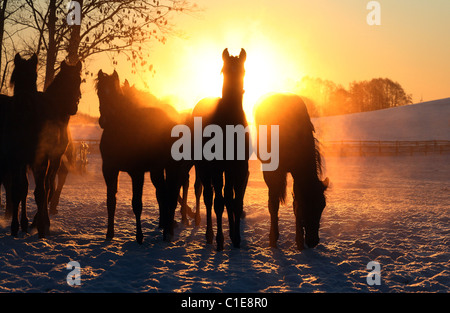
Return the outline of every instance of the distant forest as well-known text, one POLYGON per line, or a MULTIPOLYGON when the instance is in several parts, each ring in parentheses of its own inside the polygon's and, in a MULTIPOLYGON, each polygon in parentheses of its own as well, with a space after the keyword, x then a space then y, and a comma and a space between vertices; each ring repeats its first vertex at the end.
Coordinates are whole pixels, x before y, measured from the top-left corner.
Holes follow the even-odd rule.
POLYGON ((350 84, 348 89, 329 80, 304 76, 298 87, 298 92, 305 100, 309 112, 312 117, 335 115, 371 111, 410 104, 412 103, 412 95, 406 93, 400 84, 387 78, 376 78, 369 81, 355 81, 350 84))

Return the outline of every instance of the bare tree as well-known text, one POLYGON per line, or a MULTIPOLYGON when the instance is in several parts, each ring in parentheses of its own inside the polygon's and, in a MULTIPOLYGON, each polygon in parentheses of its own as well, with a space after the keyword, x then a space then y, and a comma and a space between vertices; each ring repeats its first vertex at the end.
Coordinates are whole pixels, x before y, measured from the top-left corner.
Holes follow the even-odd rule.
POLYGON ((94 55, 101 53, 109 53, 113 63, 117 65, 117 58, 120 54, 130 64, 135 74, 137 69, 143 71, 152 71, 153 67, 148 62, 150 43, 157 42, 166 43, 168 33, 174 32, 174 25, 170 22, 175 13, 182 12, 188 13, 198 11, 197 6, 186 0, 143 0, 139 1, 123 0, 77 0, 81 8, 80 25, 67 25, 67 0, 50 0, 44 4, 31 0, 25 0, 27 6, 15 17, 14 22, 25 27, 27 32, 32 31, 34 35, 28 37, 28 46, 33 46, 45 62, 41 67, 45 67, 44 88, 51 82, 61 60, 67 58, 69 62, 75 62, 79 59, 85 60, 94 55))

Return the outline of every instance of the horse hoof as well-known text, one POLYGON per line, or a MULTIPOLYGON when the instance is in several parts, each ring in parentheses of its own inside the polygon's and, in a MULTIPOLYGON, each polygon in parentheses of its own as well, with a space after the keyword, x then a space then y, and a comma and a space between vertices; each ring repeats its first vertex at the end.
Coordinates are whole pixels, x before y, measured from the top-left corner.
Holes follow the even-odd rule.
POLYGON ((137 234, 136 236, 136 240, 138 244, 142 244, 143 242, 143 234, 137 234))
POLYGON ((276 240, 270 240, 269 245, 271 248, 277 248, 277 244, 276 240))
POLYGON ((213 243, 213 239, 214 235, 213 235, 211 231, 211 233, 207 232, 206 234, 206 238, 207 244, 211 244, 213 243))
POLYGON ((56 209, 50 209, 49 212, 50 215, 57 215, 59 211, 56 209))
POLYGON ((218 242, 217 247, 217 251, 220 252, 224 250, 224 244, 223 243, 219 244, 218 242))
POLYGON ((167 242, 171 242, 173 237, 173 235, 169 234, 163 233, 163 241, 167 242))
POLYGON ((301 243, 297 242, 297 248, 300 252, 301 251, 305 249, 305 247, 304 243, 300 242, 301 243))
POLYGON ((108 231, 106 235, 106 240, 109 241, 113 240, 114 236, 114 232, 110 232, 108 231))
POLYGON ((246 215, 245 211, 242 211, 241 216, 240 218, 243 219, 245 219, 246 215))
POLYGON ((23 233, 28 233, 28 225, 21 225, 21 229, 23 233))

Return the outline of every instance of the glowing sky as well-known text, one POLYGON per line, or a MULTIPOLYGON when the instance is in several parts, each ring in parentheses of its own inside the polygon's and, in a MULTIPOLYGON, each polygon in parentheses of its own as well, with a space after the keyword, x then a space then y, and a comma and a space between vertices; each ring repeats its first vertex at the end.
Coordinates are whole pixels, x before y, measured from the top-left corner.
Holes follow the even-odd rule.
MULTIPOLYGON (((296 84, 306 75, 328 79, 347 87, 353 80, 368 80, 379 77, 387 77, 399 82, 407 92, 413 94, 413 102, 450 97, 450 0, 381 0, 381 26, 371 26, 365 21, 368 13, 366 0, 294 0, 253 0, 241 1, 233 0, 221 1, 193 0, 204 10, 194 15, 177 15, 172 20, 183 36, 169 36, 166 45, 155 43, 151 51, 151 58, 148 62, 153 64, 156 70, 155 77, 145 74, 132 76, 126 64, 117 68, 122 81, 126 78, 139 87, 143 87, 142 80, 146 80, 151 92, 160 98, 169 96, 174 105, 180 109, 192 107, 202 98, 208 96, 221 96, 221 53, 227 46, 232 54, 238 54, 241 48, 246 48, 247 54, 244 103, 248 112, 259 96, 270 91, 295 91, 296 84)), ((98 101, 89 80, 83 88, 85 93, 79 110, 98 116, 98 101)), ((88 63, 95 72, 102 68, 106 73, 114 69, 105 56, 101 61, 88 63)))

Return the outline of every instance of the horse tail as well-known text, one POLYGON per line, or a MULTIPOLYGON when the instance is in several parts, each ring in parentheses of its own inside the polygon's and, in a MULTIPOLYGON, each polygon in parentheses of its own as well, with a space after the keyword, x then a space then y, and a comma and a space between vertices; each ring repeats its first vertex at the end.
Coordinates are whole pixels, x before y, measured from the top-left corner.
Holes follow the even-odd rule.
POLYGON ((285 204, 287 191, 287 173, 285 173, 283 178, 280 181, 280 183, 278 191, 278 199, 281 204, 285 204))
POLYGON ((318 139, 316 138, 314 138, 314 152, 316 168, 316 171, 319 177, 322 175, 323 171, 323 160, 322 155, 320 149, 320 143, 318 139))

